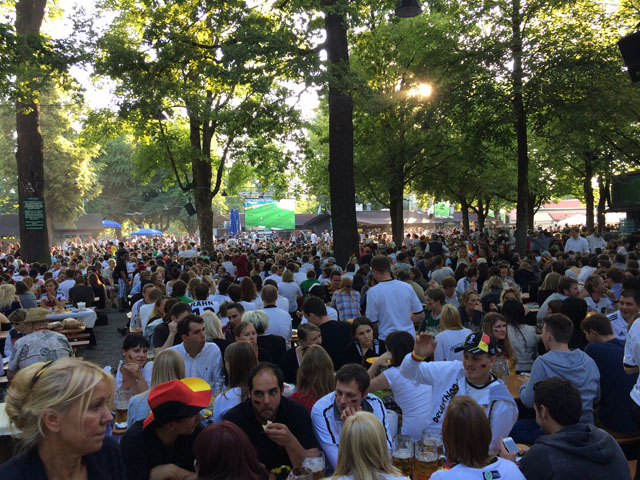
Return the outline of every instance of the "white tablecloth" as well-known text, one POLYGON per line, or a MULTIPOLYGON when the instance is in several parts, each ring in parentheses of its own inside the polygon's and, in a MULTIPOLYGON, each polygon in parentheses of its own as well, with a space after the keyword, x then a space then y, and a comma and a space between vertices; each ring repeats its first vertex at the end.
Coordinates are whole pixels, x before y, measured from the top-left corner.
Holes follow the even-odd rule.
POLYGON ((61 321, 67 318, 74 318, 82 321, 86 324, 86 328, 94 328, 97 319, 97 315, 94 310, 88 308, 82 311, 74 309, 69 313, 57 314, 50 314, 46 316, 47 320, 52 321, 61 321))
MULTIPOLYGON (((6 403, 0 403, 0 436, 7 436, 11 435, 10 422, 5 410, 6 403)), ((16 428, 15 433, 19 432, 16 428)))

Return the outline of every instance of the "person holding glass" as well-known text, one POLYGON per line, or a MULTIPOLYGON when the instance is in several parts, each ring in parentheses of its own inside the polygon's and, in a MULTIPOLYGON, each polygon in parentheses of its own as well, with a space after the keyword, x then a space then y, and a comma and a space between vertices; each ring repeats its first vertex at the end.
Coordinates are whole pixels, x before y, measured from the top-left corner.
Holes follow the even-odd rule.
POLYGON ((450 403, 444 418, 442 434, 447 461, 454 466, 447 470, 437 470, 431 475, 430 480, 453 480, 471 478, 499 479, 504 480, 526 480, 515 463, 500 457, 496 457, 489 453, 489 447, 492 440, 492 428, 483 410, 474 399, 468 396, 461 395, 454 398, 450 403))
POLYGON ((107 426, 113 419, 110 406, 113 396, 113 377, 92 363, 66 357, 52 362, 32 364, 18 372, 7 391, 6 402, 6 413, 12 425, 18 430, 22 452, 0 466, 0 478, 13 480, 69 478, 85 480, 119 480, 126 477, 117 442, 111 437, 105 437, 107 426))
POLYGON ((374 478, 388 480, 409 480, 409 477, 402 476, 401 472, 392 465, 387 444, 385 429, 379 419, 371 413, 359 411, 347 418, 342 429, 338 451, 338 459, 334 474, 331 478, 335 480, 368 480, 374 478))
POLYGON ((493 338, 500 351, 497 356, 494 372, 499 378, 510 375, 515 375, 515 368, 518 361, 516 351, 512 346, 508 335, 507 324, 503 315, 495 312, 490 312, 483 317, 482 327, 482 331, 486 333, 493 338))

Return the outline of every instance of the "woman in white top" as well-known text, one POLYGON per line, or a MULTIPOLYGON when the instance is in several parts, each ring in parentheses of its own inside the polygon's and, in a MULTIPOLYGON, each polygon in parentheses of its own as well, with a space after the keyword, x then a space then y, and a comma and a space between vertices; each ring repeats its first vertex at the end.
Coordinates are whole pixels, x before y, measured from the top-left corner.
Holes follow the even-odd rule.
POLYGON ((294 281, 294 274, 292 270, 287 269, 283 272, 282 281, 278 287, 278 293, 287 299, 289 303, 289 313, 295 313, 298 309, 298 298, 302 296, 302 292, 297 282, 294 281))
POLYGON ((115 385, 116 390, 123 389, 131 389, 135 395, 147 390, 151 381, 153 362, 147 362, 149 345, 147 340, 141 334, 128 334, 123 343, 122 352, 123 359, 119 363, 116 374, 115 385))
POLYGON ((489 457, 489 447, 492 436, 490 424, 485 413, 475 400, 468 396, 456 396, 450 403, 445 414, 442 429, 444 447, 448 463, 455 465, 448 470, 439 470, 431 475, 430 480, 464 480, 476 478, 481 479, 526 480, 514 462, 498 457, 489 457))
POLYGON ((513 300, 506 300, 502 307, 502 313, 507 324, 507 331, 513 348, 517 356, 517 362, 515 366, 515 372, 530 372, 532 368, 533 362, 537 356, 539 339, 534 326, 525 324, 525 309, 521 302, 513 300))
POLYGON ((331 478, 335 480, 410 480, 402 475, 399 470, 393 467, 387 446, 386 434, 380 420, 371 413, 360 411, 347 418, 342 429, 338 450, 338 459, 334 474, 331 478))
POLYGON ((421 437, 422 430, 427 426, 429 419, 425 412, 429 411, 429 400, 431 396, 431 386, 403 377, 400 373, 399 368, 405 356, 413 351, 414 345, 413 336, 407 332, 401 331, 396 331, 389 334, 386 339, 387 352, 375 360, 368 371, 371 380, 369 391, 376 391, 386 389, 392 390, 395 401, 402 411, 403 417, 401 433, 405 435, 410 435, 417 440, 421 437), (385 367, 390 360, 391 366, 377 376, 374 376, 381 366, 385 367))
POLYGON ((225 366, 228 376, 228 385, 227 389, 215 398, 213 409, 213 421, 217 423, 221 422, 223 417, 226 412, 240 403, 247 398, 248 392, 248 387, 247 383, 248 375, 251 370, 257 363, 255 352, 251 345, 245 342, 235 342, 226 348, 224 354, 225 366))
POLYGON ((445 361, 458 360, 462 361, 463 357, 463 352, 454 352, 455 349, 463 344, 468 335, 472 334, 471 330, 462 326, 459 311, 454 305, 448 304, 443 307, 440 322, 440 326, 441 332, 436 335, 435 339, 437 343, 434 355, 434 361, 445 361))

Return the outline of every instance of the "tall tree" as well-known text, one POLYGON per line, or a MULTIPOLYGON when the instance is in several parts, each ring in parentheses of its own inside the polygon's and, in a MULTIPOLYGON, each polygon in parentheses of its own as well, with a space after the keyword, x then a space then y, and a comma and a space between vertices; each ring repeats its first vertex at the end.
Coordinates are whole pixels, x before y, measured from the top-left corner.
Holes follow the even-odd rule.
POLYGON ((285 80, 298 76, 312 57, 299 55, 300 43, 294 25, 276 12, 267 12, 261 7, 247 8, 245 2, 238 0, 221 3, 211 0, 189 0, 177 3, 161 3, 149 1, 134 3, 127 0, 104 0, 103 6, 119 13, 98 43, 96 71, 117 80, 116 94, 120 97, 121 114, 137 124, 139 133, 158 129, 150 121, 158 106, 180 108, 188 123, 191 179, 177 175, 176 181, 182 190, 193 193, 203 249, 213 251, 212 200, 220 191, 224 176, 231 162, 240 160, 258 166, 266 159, 279 162, 279 171, 284 172, 288 163, 293 162, 292 154, 283 147, 289 141, 296 141, 297 111, 287 102, 293 94, 284 85, 285 80))

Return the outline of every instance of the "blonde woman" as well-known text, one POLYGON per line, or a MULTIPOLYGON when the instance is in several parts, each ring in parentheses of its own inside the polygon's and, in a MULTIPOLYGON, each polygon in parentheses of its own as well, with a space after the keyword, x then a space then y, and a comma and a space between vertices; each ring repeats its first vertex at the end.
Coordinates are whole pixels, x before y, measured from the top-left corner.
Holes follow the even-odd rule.
POLYGON ((392 465, 387 444, 385 430, 379 419, 371 413, 360 411, 348 417, 343 426, 338 449, 338 460, 334 474, 331 478, 335 480, 410 480, 404 476, 392 465))
POLYGON ((44 363, 39 362, 24 368, 13 379, 6 395, 6 412, 10 423, 20 433, 15 435, 20 439, 22 452, 0 466, 0 479, 21 480, 37 478, 70 478, 84 480, 102 480, 126 478, 117 442, 111 437, 105 437, 107 426, 113 419, 110 407, 114 393, 113 377, 94 364, 71 358, 44 363))
POLYGON ((352 282, 350 278, 345 276, 341 280, 339 289, 333 293, 330 306, 338 311, 340 321, 346 321, 360 316, 361 312, 360 305, 360 293, 352 288, 352 282))
POLYGON ((437 343, 434 355, 434 361, 440 361, 463 360, 463 351, 455 352, 454 350, 463 344, 468 335, 473 332, 469 329, 463 327, 458 309, 452 305, 448 304, 443 307, 440 322, 440 326, 441 332, 436 335, 435 339, 437 343))
POLYGON ((150 408, 147 401, 150 391, 158 385, 172 380, 185 378, 185 365, 182 356, 175 350, 168 349, 160 352, 153 363, 150 383, 149 388, 145 391, 132 397, 129 401, 127 420, 127 428, 130 428, 135 422, 143 420, 147 417, 150 412, 150 408))
POLYGON ((21 305, 20 300, 16 294, 16 289, 14 285, 8 284, 0 285, 0 313, 6 316, 10 315, 13 311, 22 308, 21 305))

